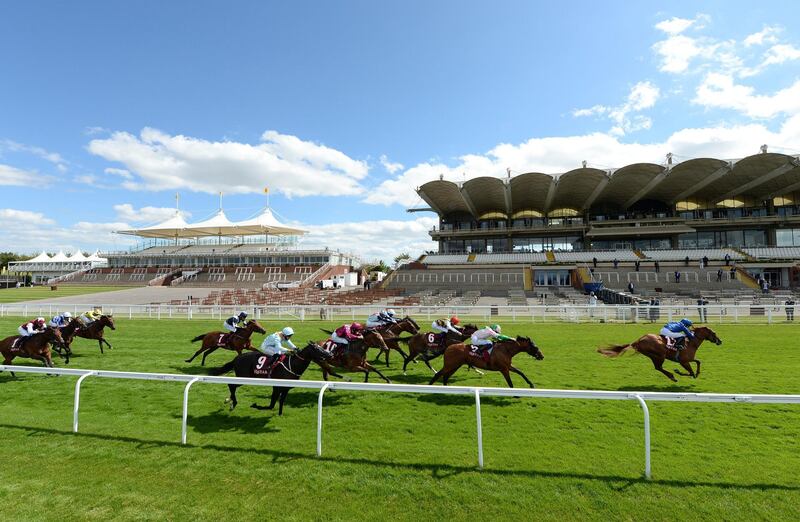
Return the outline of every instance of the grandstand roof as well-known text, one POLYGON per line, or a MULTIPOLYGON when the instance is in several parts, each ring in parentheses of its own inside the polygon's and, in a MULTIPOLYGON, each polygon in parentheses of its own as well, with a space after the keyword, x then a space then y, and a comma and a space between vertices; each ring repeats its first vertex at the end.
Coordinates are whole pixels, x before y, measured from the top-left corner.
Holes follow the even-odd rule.
POLYGON ((715 204, 723 200, 743 197, 768 198, 800 191, 800 157, 774 153, 761 153, 734 161, 706 158, 691 159, 674 165, 639 163, 628 165, 611 172, 586 167, 559 174, 531 172, 504 179, 486 176, 474 178, 462 183, 457 183, 440 179, 426 183, 417 189, 418 194, 435 211, 441 215, 457 212, 469 212, 477 219, 499 213, 512 217, 517 212, 531 211, 543 214, 560 209, 586 210, 598 204, 624 210, 643 200, 656 200, 668 205, 691 199, 700 200, 715 204))
POLYGON ((239 236, 262 235, 301 235, 307 232, 301 229, 282 224, 276 219, 269 208, 265 208, 258 216, 244 221, 233 222, 228 219, 223 210, 219 210, 215 215, 208 219, 196 223, 188 224, 177 211, 175 216, 161 223, 152 226, 136 229, 116 231, 120 234, 133 235, 148 238, 161 238, 168 239, 193 238, 211 236, 239 236))

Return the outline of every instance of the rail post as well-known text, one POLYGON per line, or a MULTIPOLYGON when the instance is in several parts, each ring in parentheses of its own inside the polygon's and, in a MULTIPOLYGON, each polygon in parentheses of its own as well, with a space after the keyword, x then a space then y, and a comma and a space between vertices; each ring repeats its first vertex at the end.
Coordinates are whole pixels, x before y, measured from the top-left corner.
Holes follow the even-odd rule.
POLYGON ((322 415, 323 403, 323 399, 325 391, 330 387, 330 383, 325 383, 321 388, 318 397, 317 427, 317 455, 319 458, 322 454, 322 423, 323 419, 322 415))
POLYGON ((185 445, 187 442, 187 431, 188 409, 188 403, 189 391, 192 385, 202 379, 199 377, 195 377, 187 383, 184 389, 183 400, 182 425, 182 434, 181 443, 185 445))
POLYGON ((73 432, 78 433, 79 410, 80 398, 80 390, 83 380, 92 375, 93 375, 97 372, 91 371, 80 376, 77 381, 75 386, 74 399, 73 424, 73 432))
POLYGON ((477 430, 478 452, 478 465, 481 470, 484 466, 482 432, 481 405, 480 400, 480 389, 476 388, 474 391, 476 411, 477 430))
POLYGON ((644 417, 644 431, 645 453, 645 476, 648 480, 651 479, 651 465, 650 432, 650 425, 649 410, 645 401, 639 394, 634 396, 639 403, 642 409, 644 417))

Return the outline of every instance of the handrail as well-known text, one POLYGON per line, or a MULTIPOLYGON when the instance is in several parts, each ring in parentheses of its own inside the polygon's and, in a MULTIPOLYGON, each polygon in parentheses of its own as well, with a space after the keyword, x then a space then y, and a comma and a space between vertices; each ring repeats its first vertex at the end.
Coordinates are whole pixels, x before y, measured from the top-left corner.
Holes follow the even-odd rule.
MULTIPOLYGON (((478 447, 478 467, 484 468, 480 396, 484 396, 595 400, 625 400, 638 402, 644 414, 645 478, 651 478, 650 427, 649 411, 645 401, 771 404, 800 404, 800 395, 776 394, 694 393, 627 391, 538 389, 524 389, 481 387, 447 386, 315 381, 290 381, 293 388, 303 388, 318 389, 317 456, 322 455, 322 412, 324 391, 331 389, 371 392, 465 395, 475 398, 478 447)), ((37 367, 0 365, 0 370, 26 373, 79 376, 75 391, 73 432, 78 433, 78 414, 80 399, 80 383, 88 377, 131 379, 187 383, 183 390, 182 443, 186 445, 189 389, 196 383, 230 384, 264 386, 287 386, 287 380, 138 372, 37 367)))

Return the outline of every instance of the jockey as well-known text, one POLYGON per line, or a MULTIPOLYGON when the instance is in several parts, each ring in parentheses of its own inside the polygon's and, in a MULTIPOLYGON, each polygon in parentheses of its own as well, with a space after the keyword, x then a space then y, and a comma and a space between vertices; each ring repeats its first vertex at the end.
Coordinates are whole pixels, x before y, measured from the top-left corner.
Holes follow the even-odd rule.
POLYGON ((501 328, 499 324, 492 324, 474 332, 471 337, 471 343, 477 350, 481 354, 487 346, 490 351, 493 346, 494 342, 499 341, 511 340, 511 338, 501 334, 501 328))
POLYGON ((685 318, 678 322, 669 322, 660 330, 660 335, 666 338, 675 339, 675 348, 681 351, 684 347, 684 340, 687 336, 690 340, 695 336, 689 328, 693 326, 692 321, 687 318, 685 318))
POLYGON ((45 320, 42 316, 22 324, 18 329, 18 333, 22 339, 22 344, 30 337, 34 335, 42 332, 46 329, 45 320))
POLYGON ((238 332, 239 328, 243 327, 246 321, 248 315, 245 311, 241 311, 236 314, 232 316, 225 320, 222 327, 232 333, 238 332))
POLYGON ((397 323, 398 322, 395 316, 395 313, 393 309, 384 309, 369 316, 366 323, 367 328, 379 328, 397 323))
POLYGON ((294 334, 293 329, 288 326, 279 331, 274 333, 266 337, 258 349, 263 353, 274 358, 289 351, 298 349, 292 342, 291 338, 294 334), (283 346, 285 343, 289 348, 283 346))
POLYGON ((66 326, 71 322, 72 318, 72 314, 68 311, 61 314, 55 316, 49 321, 49 326, 55 328, 62 328, 66 326))
POLYGON ((437 319, 431 324, 432 329, 441 334, 440 346, 444 346, 446 341, 447 333, 452 332, 460 337, 462 333, 456 326, 461 322, 457 316, 454 316, 449 319, 437 319))
POLYGON ((348 345, 352 341, 360 339, 363 339, 364 326, 357 322, 354 322, 350 324, 346 324, 335 330, 331 336, 331 340, 340 345, 348 345))
POLYGON ((103 315, 100 307, 95 306, 92 310, 85 312, 78 317, 79 322, 85 327, 87 327, 97 320, 103 315))

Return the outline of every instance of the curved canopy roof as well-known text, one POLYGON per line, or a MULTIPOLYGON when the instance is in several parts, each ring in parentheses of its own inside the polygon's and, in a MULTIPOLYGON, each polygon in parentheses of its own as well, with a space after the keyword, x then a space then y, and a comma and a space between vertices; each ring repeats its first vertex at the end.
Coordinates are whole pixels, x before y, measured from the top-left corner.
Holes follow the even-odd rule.
POLYGON ((461 183, 439 180, 426 183, 417 189, 418 193, 440 216, 460 211, 470 213, 476 218, 494 212, 510 215, 527 209, 545 213, 564 208, 584 210, 601 205, 626 209, 643 200, 654 200, 669 205, 688 199, 704 200, 712 204, 722 200, 740 197, 765 198, 800 191, 800 159, 794 156, 772 153, 760 153, 734 162, 711 158, 691 159, 669 167, 651 163, 638 163, 625 166, 609 174, 602 170, 591 168, 581 168, 555 175, 532 172, 505 179, 483 176, 461 183))
POLYGON ((191 238, 214 236, 282 235, 301 235, 307 232, 301 229, 282 224, 276 219, 269 208, 265 208, 258 216, 239 222, 231 222, 221 209, 211 218, 195 223, 189 224, 178 214, 159 224, 144 228, 116 231, 120 234, 132 235, 149 238, 161 238, 168 239, 191 238))

